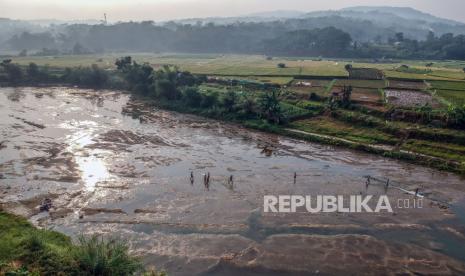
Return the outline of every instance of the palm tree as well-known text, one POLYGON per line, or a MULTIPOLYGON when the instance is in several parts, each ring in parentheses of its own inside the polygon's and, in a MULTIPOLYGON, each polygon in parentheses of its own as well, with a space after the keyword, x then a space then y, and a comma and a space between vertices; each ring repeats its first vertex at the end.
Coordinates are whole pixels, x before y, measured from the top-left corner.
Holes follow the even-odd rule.
POLYGON ((282 90, 273 89, 273 90, 265 92, 260 99, 260 106, 262 113, 267 119, 270 122, 275 124, 279 124, 282 122, 283 116, 281 109, 280 101, 280 97, 282 92, 282 90))

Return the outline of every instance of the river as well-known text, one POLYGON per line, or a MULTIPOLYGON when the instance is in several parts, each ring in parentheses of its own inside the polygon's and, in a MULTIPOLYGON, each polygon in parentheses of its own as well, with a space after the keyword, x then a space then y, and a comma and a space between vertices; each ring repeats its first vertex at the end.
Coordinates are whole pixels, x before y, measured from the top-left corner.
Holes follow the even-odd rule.
POLYGON ((98 91, 58 87, 46 88, 26 88, 0 88, 0 202, 4 209, 27 217, 38 226, 56 230, 75 237, 82 234, 102 234, 127 240, 133 252, 143 257, 145 263, 167 271, 171 275, 252 275, 265 274, 276 275, 341 274, 347 271, 385 273, 464 274, 465 267, 465 180, 460 176, 395 160, 335 147, 311 143, 246 129, 233 124, 157 109, 118 91, 98 91), (333 212, 312 214, 301 210, 295 213, 264 213, 264 195, 369 195, 387 195, 393 204, 393 212, 367 213, 351 213, 333 212), (400 208, 398 202, 415 202, 417 198, 393 187, 397 186, 409 192, 418 189, 424 197, 422 208, 400 208), (373 183, 366 185, 367 175, 391 182, 389 188, 373 183), (46 197, 52 199, 53 207, 49 212, 39 212, 39 205, 46 197), (210 184, 206 187, 202 178, 210 173, 210 184), (195 182, 190 181, 191 171, 195 182))

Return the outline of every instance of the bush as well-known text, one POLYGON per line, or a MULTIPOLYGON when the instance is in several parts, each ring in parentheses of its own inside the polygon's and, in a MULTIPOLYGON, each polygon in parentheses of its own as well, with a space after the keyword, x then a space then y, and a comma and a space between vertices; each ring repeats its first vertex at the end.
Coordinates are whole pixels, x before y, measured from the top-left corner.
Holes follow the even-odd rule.
POLYGON ((195 107, 199 107, 202 102, 202 94, 199 93, 197 88, 190 87, 186 89, 185 89, 183 93, 183 98, 185 102, 188 106, 195 107))
POLYGON ((103 276, 124 275, 133 275, 142 268, 140 261, 136 258, 129 255, 127 246, 122 242, 114 239, 106 240, 95 235, 89 238, 80 237, 78 247, 74 252, 74 256, 78 263, 80 268, 88 275, 99 275, 103 276))
POLYGON ((18 64, 11 63, 11 60, 4 60, 0 65, 1 66, 2 66, 7 76, 7 81, 12 84, 15 85, 20 83, 23 79, 23 73, 21 69, 18 64))
POLYGON ((222 98, 222 105, 228 112, 232 112, 233 109, 237 101, 237 95, 234 91, 228 90, 230 91, 226 92, 222 98))
POLYGON ((98 67, 98 66, 94 64, 90 67, 66 68, 63 77, 62 75, 62 80, 67 83, 71 84, 86 87, 97 88, 102 88, 106 86, 109 78, 108 73, 104 70, 98 67))
POLYGON ((52 231, 35 229, 26 219, 0 212, 0 275, 116 275, 132 275, 141 269, 141 264, 138 259, 130 255, 127 247, 123 242, 112 239, 108 240, 94 236, 90 238, 80 238, 78 244, 73 244, 69 238, 62 234, 52 231))
POLYGON ((206 108, 210 108, 218 104, 218 92, 209 92, 211 93, 204 94, 202 98, 201 107, 206 108))

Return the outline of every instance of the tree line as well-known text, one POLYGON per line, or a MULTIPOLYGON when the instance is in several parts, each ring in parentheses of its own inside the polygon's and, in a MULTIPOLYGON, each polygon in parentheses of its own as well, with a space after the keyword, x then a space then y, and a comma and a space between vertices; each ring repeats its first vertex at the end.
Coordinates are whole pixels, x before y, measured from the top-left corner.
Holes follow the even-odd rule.
POLYGON ((224 117, 228 119, 263 119, 274 124, 281 124, 287 120, 281 107, 282 93, 281 88, 271 87, 258 92, 238 91, 237 87, 229 87, 223 94, 216 91, 200 91, 199 86, 207 81, 206 76, 197 76, 187 71, 181 71, 177 66, 166 66, 156 69, 147 63, 139 63, 133 60, 129 55, 115 60, 116 70, 105 70, 94 64, 88 67, 65 68, 61 73, 52 72, 47 66, 40 67, 33 63, 23 67, 13 63, 11 59, 3 60, 0 64, 0 82, 15 86, 22 85, 40 85, 45 84, 54 85, 58 84, 78 86, 83 88, 104 89, 119 89, 129 91, 136 96, 143 97, 150 100, 156 100, 158 104, 173 109, 185 111, 188 109, 193 112, 212 117, 224 117))
MULTIPOLYGON (((23 32, 12 37, 7 43, 12 48, 26 54, 25 50, 37 55, 81 54, 100 53, 107 51, 162 52, 261 54, 291 56, 311 56, 336 57, 440 59, 465 59, 465 36, 448 33, 437 36, 431 32, 422 40, 418 40, 406 37, 403 33, 389 33, 386 39, 376 38, 369 40, 358 39, 356 34, 347 31, 339 24, 333 24, 338 27, 325 27, 309 26, 308 19, 289 21, 236 23, 227 25, 203 24, 186 24, 170 23, 160 26, 150 22, 129 22, 110 25, 71 25, 54 34, 50 32, 34 33, 23 32)), ((367 23, 365 31, 357 25, 357 30, 368 33, 370 24, 367 23)))

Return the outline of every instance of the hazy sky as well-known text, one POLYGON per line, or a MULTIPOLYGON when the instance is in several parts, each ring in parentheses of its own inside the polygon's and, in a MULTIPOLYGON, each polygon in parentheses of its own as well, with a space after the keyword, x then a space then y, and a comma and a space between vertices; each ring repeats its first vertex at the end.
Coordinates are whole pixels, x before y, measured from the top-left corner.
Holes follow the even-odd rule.
POLYGON ((108 15, 109 21, 130 20, 138 21, 143 20, 150 20, 159 21, 171 19, 222 16, 235 16, 264 11, 281 10, 281 9, 307 11, 334 9, 352 6, 363 5, 375 5, 408 6, 439 16, 465 22, 465 0, 0 0, 0 17, 5 17, 19 19, 102 19, 104 11, 108 15))

